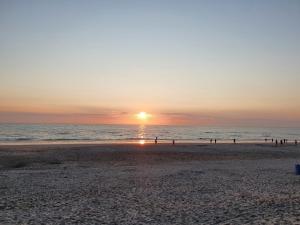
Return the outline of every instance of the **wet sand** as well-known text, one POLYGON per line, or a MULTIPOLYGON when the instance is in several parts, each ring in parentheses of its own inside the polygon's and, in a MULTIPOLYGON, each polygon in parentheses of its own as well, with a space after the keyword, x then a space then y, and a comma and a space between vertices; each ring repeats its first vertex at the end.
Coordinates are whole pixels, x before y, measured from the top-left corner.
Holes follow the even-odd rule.
POLYGON ((300 146, 288 145, 275 147, 271 144, 178 144, 174 146, 166 144, 152 145, 54 145, 0 146, 0 224, 189 224, 300 224, 300 176, 294 175, 294 163, 300 163, 300 146))

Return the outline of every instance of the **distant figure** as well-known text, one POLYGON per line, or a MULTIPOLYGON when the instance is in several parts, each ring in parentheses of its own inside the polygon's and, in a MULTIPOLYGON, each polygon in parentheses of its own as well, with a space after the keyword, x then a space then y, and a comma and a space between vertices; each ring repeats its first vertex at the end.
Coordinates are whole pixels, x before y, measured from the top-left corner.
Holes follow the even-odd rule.
POLYGON ((299 144, 298 143, 296 139, 295 141, 295 145, 299 144))
POLYGON ((157 144, 158 138, 156 136, 155 140, 155 144, 157 144))
POLYGON ((216 145, 217 141, 217 140, 215 139, 214 141, 216 145))
POLYGON ((278 145, 278 141, 277 138, 275 142, 276 146, 278 145))
POLYGON ((173 138, 172 144, 175 145, 175 140, 173 138))
POLYGON ((283 139, 283 143, 285 144, 286 140, 287 139, 283 139))
POLYGON ((212 143, 212 141, 214 140, 210 139, 210 143, 212 143))
POLYGON ((236 144, 236 139, 233 139, 234 144, 236 144))
POLYGON ((272 142, 273 144, 274 140, 272 137, 272 142))
POLYGON ((283 145, 283 140, 280 140, 280 144, 283 145))
POLYGON ((267 142, 267 138, 265 138, 265 142, 267 142))

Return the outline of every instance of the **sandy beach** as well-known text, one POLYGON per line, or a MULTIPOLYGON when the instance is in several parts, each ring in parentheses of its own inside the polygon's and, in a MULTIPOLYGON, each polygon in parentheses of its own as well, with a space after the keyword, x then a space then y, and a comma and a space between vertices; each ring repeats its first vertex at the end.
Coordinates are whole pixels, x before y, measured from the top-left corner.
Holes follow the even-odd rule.
POLYGON ((300 224, 300 177, 294 174, 294 163, 300 163, 300 146, 288 145, 275 147, 271 144, 179 144, 174 146, 166 144, 152 145, 128 145, 124 144, 108 145, 37 145, 15 146, 0 146, 0 224, 128 224, 300 224))

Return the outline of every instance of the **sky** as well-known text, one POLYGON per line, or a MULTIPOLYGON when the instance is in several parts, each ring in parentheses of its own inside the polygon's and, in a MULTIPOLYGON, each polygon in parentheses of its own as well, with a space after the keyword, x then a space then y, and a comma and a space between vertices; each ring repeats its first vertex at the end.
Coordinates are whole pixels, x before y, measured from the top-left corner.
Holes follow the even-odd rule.
POLYGON ((300 0, 253 0, 249 1, 185 0, 118 0, 95 1, 61 0, 18 0, 0 0, 0 123, 55 123, 124 124, 141 123, 135 115, 142 110, 150 114, 147 124, 184 124, 212 126, 293 126, 300 127, 300 0))

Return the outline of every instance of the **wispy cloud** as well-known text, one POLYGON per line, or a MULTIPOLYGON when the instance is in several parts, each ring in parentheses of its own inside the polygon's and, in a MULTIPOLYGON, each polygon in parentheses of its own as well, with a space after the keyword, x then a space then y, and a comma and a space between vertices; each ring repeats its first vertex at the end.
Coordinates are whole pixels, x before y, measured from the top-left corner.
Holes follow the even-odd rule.
POLYGON ((0 112, 0 123, 67 123, 94 124, 117 123, 124 123, 123 119, 124 115, 123 112, 115 112, 81 113, 45 113, 23 112, 0 112))
POLYGON ((199 112, 188 113, 186 112, 164 112, 159 115, 167 120, 167 121, 172 122, 172 121, 177 124, 199 125, 220 126, 258 126, 256 127, 265 126, 287 126, 300 127, 300 115, 297 114, 291 115, 286 114, 282 112, 273 112, 251 111, 223 111, 199 112))
MULTIPOLYGON (((200 112, 174 112, 166 111, 168 112, 155 113, 148 124, 190 125, 213 126, 255 126, 259 127, 264 126, 287 126, 300 127, 300 117, 298 114, 290 115, 277 112, 242 111, 222 111, 200 112)), ((0 112, 0 123, 58 123, 91 124, 129 124, 140 123, 135 117, 135 113, 122 110, 115 109, 83 108, 77 112, 49 113, 25 112, 0 112)))

